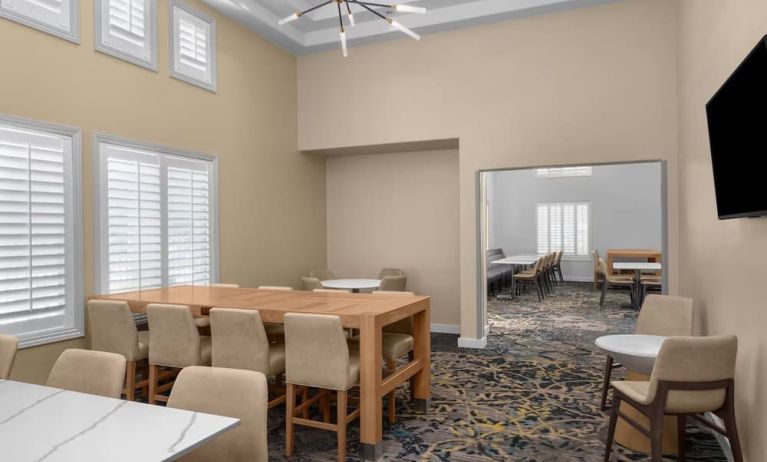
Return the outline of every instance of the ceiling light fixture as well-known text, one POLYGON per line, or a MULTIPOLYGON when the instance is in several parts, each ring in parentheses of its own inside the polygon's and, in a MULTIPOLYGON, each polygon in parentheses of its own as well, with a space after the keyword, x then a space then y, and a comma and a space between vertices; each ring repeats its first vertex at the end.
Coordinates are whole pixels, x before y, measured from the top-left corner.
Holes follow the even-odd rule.
POLYGON ((344 25, 342 9, 342 4, 345 4, 347 13, 346 15, 350 26, 355 26, 355 19, 350 4, 354 4, 359 6, 382 19, 398 30, 415 39, 420 41, 421 36, 392 18, 380 13, 372 8, 385 8, 392 12, 400 12, 424 14, 426 10, 425 8, 398 4, 392 5, 375 3, 359 0, 328 0, 321 4, 301 12, 297 12, 279 21, 278 24, 281 25, 291 22, 306 14, 332 3, 337 3, 338 16, 340 27, 340 38, 342 50, 344 57, 348 56, 346 32, 344 25))

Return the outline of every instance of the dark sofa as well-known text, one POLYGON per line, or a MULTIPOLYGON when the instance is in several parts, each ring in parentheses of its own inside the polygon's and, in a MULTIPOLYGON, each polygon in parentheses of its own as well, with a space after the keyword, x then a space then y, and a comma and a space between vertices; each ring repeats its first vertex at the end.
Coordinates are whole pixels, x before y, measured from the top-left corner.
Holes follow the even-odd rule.
POLYGON ((490 262, 505 258, 505 255, 502 249, 490 249, 486 251, 487 269, 487 293, 491 295, 495 294, 507 287, 511 285, 512 271, 512 267, 508 265, 495 265, 490 262))

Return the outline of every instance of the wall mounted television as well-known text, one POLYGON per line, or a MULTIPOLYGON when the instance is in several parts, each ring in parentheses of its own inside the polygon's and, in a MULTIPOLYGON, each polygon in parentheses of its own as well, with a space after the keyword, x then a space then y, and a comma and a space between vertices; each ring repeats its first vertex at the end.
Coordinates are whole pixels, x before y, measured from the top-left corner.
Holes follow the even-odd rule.
POLYGON ((719 219, 767 216, 767 36, 765 36, 750 53, 708 102, 706 107, 717 207, 719 219))

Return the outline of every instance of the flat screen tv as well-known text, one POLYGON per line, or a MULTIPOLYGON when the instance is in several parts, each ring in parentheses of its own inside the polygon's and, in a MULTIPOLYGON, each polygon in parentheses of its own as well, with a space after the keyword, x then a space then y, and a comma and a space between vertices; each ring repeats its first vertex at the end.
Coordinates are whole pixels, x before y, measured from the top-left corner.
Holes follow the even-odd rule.
POLYGON ((763 216, 767 214, 767 36, 765 36, 708 102, 706 106, 718 215, 720 219, 763 216))

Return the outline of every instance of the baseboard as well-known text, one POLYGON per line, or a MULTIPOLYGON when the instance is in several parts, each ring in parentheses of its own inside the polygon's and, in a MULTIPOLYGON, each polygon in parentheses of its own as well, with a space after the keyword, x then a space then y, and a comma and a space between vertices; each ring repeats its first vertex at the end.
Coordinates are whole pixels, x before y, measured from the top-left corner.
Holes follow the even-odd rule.
POLYGON ((456 335, 460 334, 460 325, 449 324, 431 323, 431 333, 456 334, 456 335))
POLYGON ((487 337, 489 335, 490 331, 490 325, 488 324, 489 325, 485 325, 484 332, 484 336, 487 337))
POLYGON ((484 349, 487 345, 487 336, 480 339, 473 338, 459 337, 458 340, 458 347, 461 348, 484 349))
MULTIPOLYGON (((725 456, 729 462, 734 462, 734 459, 729 441, 726 437, 722 435, 717 432, 712 431, 725 456)), ((705 413, 705 417, 709 420, 713 422, 720 427, 724 427, 723 421, 717 416, 710 412, 705 413)))

